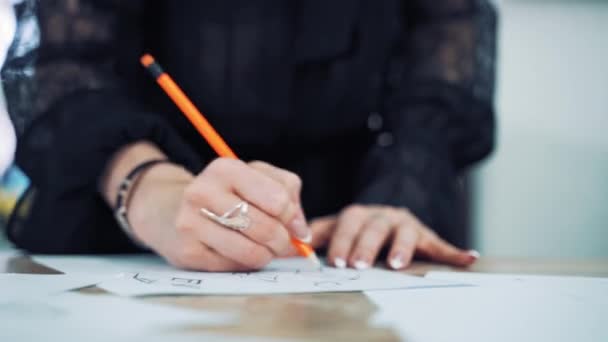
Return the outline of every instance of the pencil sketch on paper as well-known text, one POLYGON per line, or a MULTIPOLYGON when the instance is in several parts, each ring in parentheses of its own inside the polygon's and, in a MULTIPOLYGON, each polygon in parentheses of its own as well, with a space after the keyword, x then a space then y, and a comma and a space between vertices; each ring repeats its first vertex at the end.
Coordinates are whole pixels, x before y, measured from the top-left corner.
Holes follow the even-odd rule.
POLYGON ((319 270, 311 271, 303 270, 298 268, 293 270, 270 269, 257 272, 208 273, 200 272, 195 274, 198 276, 194 278, 184 277, 176 277, 161 275, 136 273, 132 275, 132 279, 142 284, 150 285, 159 284, 168 285, 174 287, 184 287, 196 289, 200 289, 203 284, 206 280, 211 282, 219 280, 226 281, 235 281, 241 283, 245 286, 249 283, 256 282, 273 283, 279 285, 283 282, 289 283, 294 282, 301 284, 308 284, 311 286, 321 288, 339 287, 348 282, 359 280, 361 276, 359 271, 347 269, 335 269, 324 267, 319 270))
POLYGON ((320 269, 312 268, 303 259, 280 259, 272 262, 263 270, 255 272, 193 272, 177 270, 169 266, 165 269, 140 267, 130 267, 130 271, 123 272, 122 276, 113 278, 100 284, 99 287, 111 292, 124 295, 192 294, 223 295, 300 293, 361 291, 377 289, 395 289, 442 286, 433 281, 375 268, 362 271, 351 269, 340 269, 326 266, 320 269))

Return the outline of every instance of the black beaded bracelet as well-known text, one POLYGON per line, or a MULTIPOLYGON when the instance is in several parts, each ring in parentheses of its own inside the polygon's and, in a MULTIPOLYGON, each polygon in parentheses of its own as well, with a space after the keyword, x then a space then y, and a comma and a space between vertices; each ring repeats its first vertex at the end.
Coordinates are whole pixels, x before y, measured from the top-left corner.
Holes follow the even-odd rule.
POLYGON ((168 160, 149 160, 138 165, 130 171, 120 184, 117 194, 114 215, 119 225, 129 238, 140 247, 147 248, 135 235, 127 217, 128 210, 127 205, 131 190, 137 180, 137 176, 153 166, 163 163, 172 163, 168 160))

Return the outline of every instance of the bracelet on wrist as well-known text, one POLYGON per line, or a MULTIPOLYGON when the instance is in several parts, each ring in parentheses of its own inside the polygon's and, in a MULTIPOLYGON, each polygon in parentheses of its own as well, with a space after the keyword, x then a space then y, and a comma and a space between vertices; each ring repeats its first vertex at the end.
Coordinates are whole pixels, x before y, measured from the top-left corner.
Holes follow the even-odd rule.
POLYGON ((164 159, 147 160, 139 164, 131 170, 119 185, 114 210, 114 215, 120 227, 133 242, 140 247, 148 249, 135 235, 128 219, 128 205, 131 193, 139 178, 145 171, 156 165, 164 163, 172 163, 168 160, 164 159))

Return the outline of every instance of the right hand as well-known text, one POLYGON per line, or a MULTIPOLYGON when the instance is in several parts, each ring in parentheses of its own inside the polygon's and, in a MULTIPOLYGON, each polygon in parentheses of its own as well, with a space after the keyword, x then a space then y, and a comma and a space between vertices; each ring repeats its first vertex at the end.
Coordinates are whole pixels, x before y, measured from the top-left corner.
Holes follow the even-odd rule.
POLYGON ((262 268, 274 258, 294 254, 290 242, 290 235, 307 241, 312 237, 300 205, 301 180, 294 174, 262 162, 245 163, 238 160, 220 158, 212 162, 197 176, 192 176, 180 167, 167 164, 158 164, 143 174, 133 193, 129 208, 129 219, 136 237, 175 266, 187 269, 206 271, 242 271, 262 268), (200 213, 200 208, 205 208, 219 215, 229 210, 242 200, 249 203, 250 228, 241 232, 216 224, 200 213))

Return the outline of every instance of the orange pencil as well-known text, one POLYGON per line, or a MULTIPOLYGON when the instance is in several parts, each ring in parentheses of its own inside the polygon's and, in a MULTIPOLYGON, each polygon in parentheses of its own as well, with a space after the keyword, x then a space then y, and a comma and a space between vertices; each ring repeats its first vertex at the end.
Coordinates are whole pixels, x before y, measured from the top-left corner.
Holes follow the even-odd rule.
MULTIPOLYGON (((146 54, 141 57, 140 62, 152 75, 160 86, 189 120, 192 124, 219 156, 228 158, 239 159, 236 155, 223 139, 175 82, 162 68, 151 55, 146 54)), ((309 245, 295 238, 291 238, 291 242, 300 255, 307 258, 320 266, 320 262, 313 248, 309 245)))

